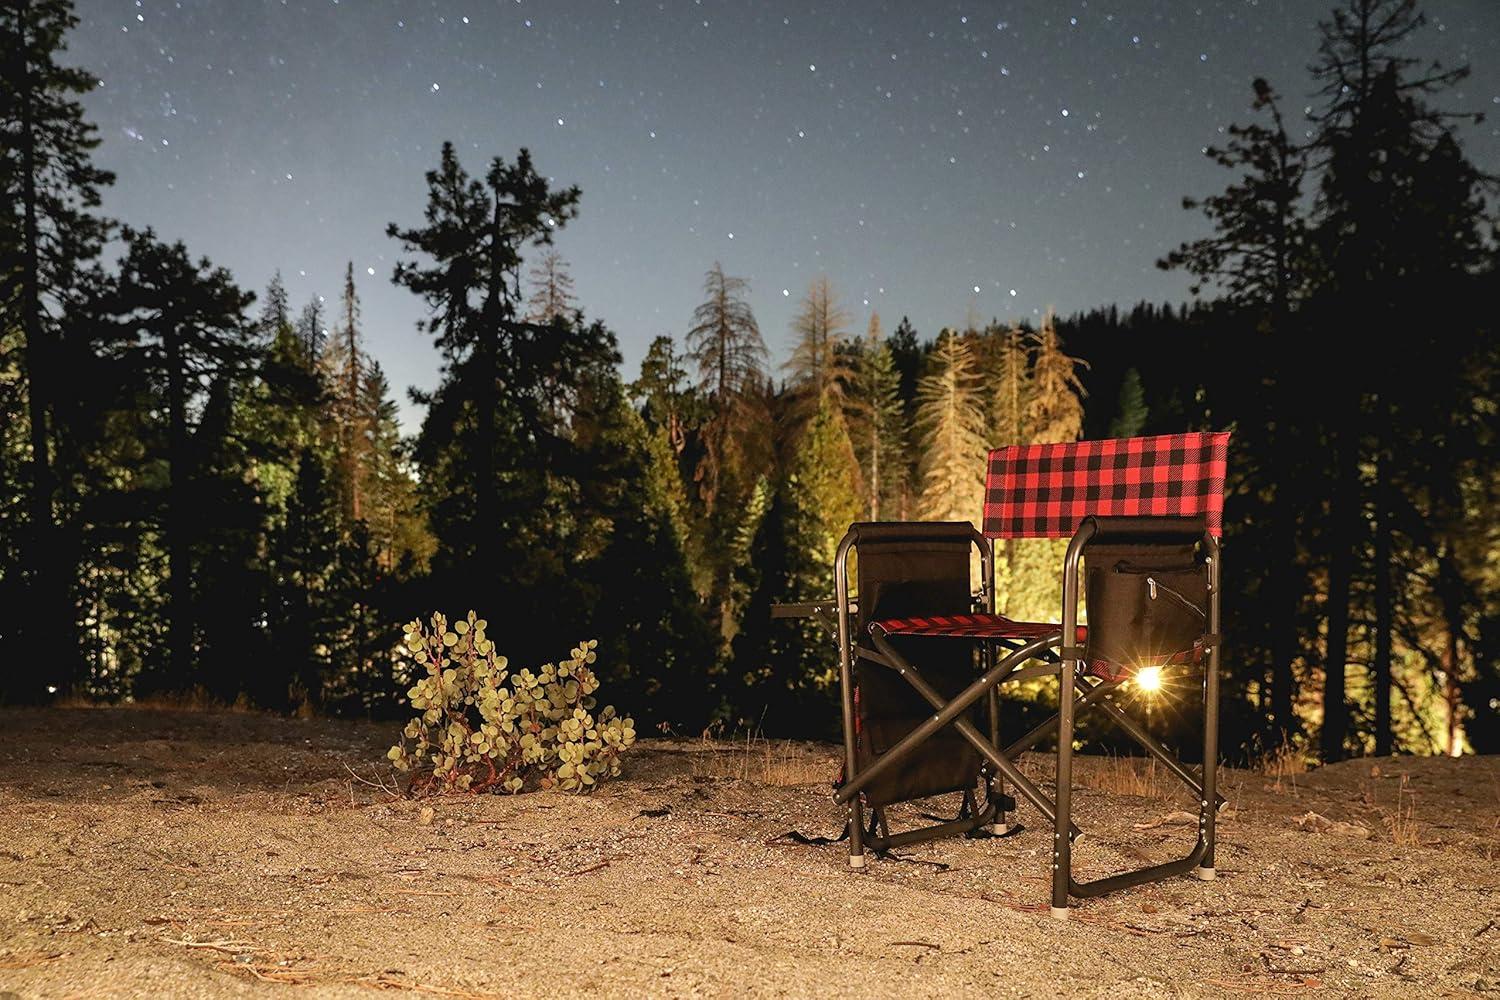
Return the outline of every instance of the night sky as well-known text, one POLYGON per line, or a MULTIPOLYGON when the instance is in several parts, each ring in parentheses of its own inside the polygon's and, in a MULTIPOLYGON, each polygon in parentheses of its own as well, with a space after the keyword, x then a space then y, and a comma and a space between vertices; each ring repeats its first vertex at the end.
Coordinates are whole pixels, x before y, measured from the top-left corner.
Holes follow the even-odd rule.
MULTIPOLYGON (((1250 120, 1250 80, 1265 75, 1282 94, 1289 118, 1299 123, 1312 86, 1306 73, 1329 2, 1303 0, 969 3, 833 3, 454 0, 81 0, 68 58, 103 78, 87 106, 104 139, 96 160, 119 175, 104 210, 204 253, 258 291, 279 267, 296 306, 321 293, 334 305, 347 259, 356 264, 368 343, 397 387, 434 384, 437 353, 413 328, 422 306, 388 281, 396 258, 386 222, 419 223, 425 196, 422 176, 450 138, 473 174, 493 156, 530 146, 540 172, 583 189, 580 217, 557 237, 584 309, 617 330, 631 377, 651 337, 685 331, 706 270, 715 260, 752 283, 752 303, 774 357, 786 356, 789 321, 811 278, 826 272, 860 328, 876 309, 889 329, 906 313, 925 337, 970 316, 1011 318, 1113 303, 1187 298, 1187 279, 1153 267, 1163 251, 1206 230, 1203 218, 1180 209, 1181 196, 1220 190, 1230 177, 1200 155, 1229 122, 1250 120)), ((1442 102, 1451 109, 1492 112, 1489 121, 1461 131, 1471 160, 1500 171, 1500 3, 1488 0, 1431 0, 1419 55, 1472 64, 1473 76, 1442 102)), ((401 396, 409 430, 419 415, 401 396)))

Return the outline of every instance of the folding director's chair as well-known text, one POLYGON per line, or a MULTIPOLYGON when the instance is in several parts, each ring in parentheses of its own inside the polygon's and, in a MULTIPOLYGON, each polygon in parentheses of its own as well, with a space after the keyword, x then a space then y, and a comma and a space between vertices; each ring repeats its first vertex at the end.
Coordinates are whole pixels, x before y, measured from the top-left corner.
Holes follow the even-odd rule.
POLYGON ((1142 438, 1003 448, 990 452, 982 535, 966 523, 866 523, 853 525, 837 549, 834 601, 784 607, 780 615, 813 614, 837 628, 845 744, 844 773, 833 798, 848 809, 850 867, 864 868, 866 847, 877 850, 954 833, 1007 832, 1008 783, 1052 826, 1052 915, 1065 919, 1070 896, 1090 897, 1182 873, 1214 878, 1215 813, 1225 800, 1216 791, 1222 509, 1228 433, 1193 433, 1142 438), (1081 833, 1072 821, 1072 744, 1078 711, 1099 712, 1191 789, 1199 802, 1198 837, 1184 858, 1081 883, 1072 878, 1071 845, 1081 833), (1116 703, 1114 693, 1145 667, 1201 669, 1204 709, 1202 774, 1189 770, 1116 703), (1017 622, 994 613, 993 538, 1071 537, 1062 566, 1061 624, 1017 622), (1059 677, 1059 712, 1007 747, 1000 746, 997 688, 1003 683, 1050 674, 1059 677), (892 835, 885 817, 889 804, 954 791, 965 793, 958 819, 892 835), (1016 768, 1016 757, 1056 734, 1056 799, 1049 798, 1016 768), (969 547, 980 551, 981 590, 970 597, 969 547), (1081 564, 1086 567, 1089 625, 1079 626, 1081 564), (850 594, 850 555, 855 556, 858 591, 850 594), (982 776, 986 795, 982 807, 972 794, 982 776), (987 733, 975 726, 983 702, 987 733))

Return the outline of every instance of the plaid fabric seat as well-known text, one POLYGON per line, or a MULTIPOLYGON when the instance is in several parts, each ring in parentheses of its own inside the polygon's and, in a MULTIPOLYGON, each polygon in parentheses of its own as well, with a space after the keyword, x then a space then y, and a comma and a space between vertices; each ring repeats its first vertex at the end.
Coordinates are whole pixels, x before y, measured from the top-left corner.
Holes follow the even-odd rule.
MULTIPOLYGON (((1059 631, 1060 625, 1054 623, 1018 622, 998 614, 975 613, 961 615, 900 618, 871 622, 868 630, 886 636, 915 636, 961 638, 1009 639, 1031 641, 1059 631)), ((1130 675, 1136 668, 1096 658, 1089 663, 1088 674, 1108 680, 1120 680, 1130 675)), ((1178 652, 1166 661, 1176 665, 1197 662, 1202 650, 1195 648, 1178 652)), ((1087 640, 1087 626, 1077 626, 1077 643, 1082 646, 1087 640)))

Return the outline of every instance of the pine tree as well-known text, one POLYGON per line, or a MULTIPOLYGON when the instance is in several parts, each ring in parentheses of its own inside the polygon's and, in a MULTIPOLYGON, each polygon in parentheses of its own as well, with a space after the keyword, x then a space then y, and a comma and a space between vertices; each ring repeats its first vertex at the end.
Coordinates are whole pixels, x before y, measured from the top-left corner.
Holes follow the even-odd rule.
POLYGON ((302 364, 315 368, 321 358, 329 336, 322 297, 314 296, 303 308, 295 328, 302 364))
POLYGON ((351 604, 334 587, 340 553, 338 493, 329 486, 324 465, 315 451, 306 448, 296 459, 296 487, 287 505, 284 522, 270 535, 268 561, 271 579, 268 630, 271 637, 270 669, 256 679, 258 702, 278 708, 321 707, 326 683, 334 673, 332 656, 351 604))
MULTIPOLYGON (((1268 113, 1270 124, 1229 125, 1227 146, 1205 151, 1216 164, 1242 174, 1221 193, 1201 200, 1185 198, 1184 208, 1201 210, 1216 228, 1213 236, 1186 243, 1157 263, 1161 268, 1185 268, 1197 278, 1193 291, 1212 281, 1228 301, 1255 314, 1263 347, 1253 355, 1261 369, 1253 375, 1265 388, 1254 395, 1264 408, 1253 421, 1269 429, 1268 435, 1244 436, 1236 452, 1237 477, 1275 498, 1266 525, 1254 548, 1265 553, 1266 599, 1260 603, 1258 632, 1269 637, 1265 650, 1271 693, 1265 738, 1270 746, 1295 734, 1293 661, 1299 653, 1298 619, 1302 595, 1306 590, 1307 568, 1299 559, 1296 511, 1306 505, 1297 492, 1304 476, 1297 459, 1302 448, 1292 416, 1309 387, 1300 376, 1303 366, 1283 364, 1300 335, 1296 314, 1317 279, 1314 258, 1301 205, 1309 152, 1289 136, 1274 92, 1265 79, 1253 81, 1254 109, 1268 113)), ((1253 645, 1245 653, 1254 663, 1253 645)))
POLYGON ((284 285, 280 270, 274 272, 262 298, 262 305, 258 324, 261 335, 267 341, 273 341, 284 333, 293 330, 290 314, 289 297, 284 285))
POLYGON ((667 449, 655 449, 644 421, 630 404, 616 374, 611 371, 597 380, 576 420, 579 446, 593 473, 581 486, 578 510, 598 517, 608 527, 601 544, 589 547, 590 556, 577 571, 589 584, 583 596, 584 624, 601 639, 601 662, 607 664, 605 682, 644 725, 694 725, 706 719, 712 709, 716 637, 701 612, 691 580, 683 536, 677 522, 682 497, 674 460, 667 449))
MULTIPOLYGON (((75 545, 62 537, 53 410, 66 375, 59 356, 60 317, 82 267, 98 254, 111 226, 96 214, 100 188, 113 182, 113 175, 94 167, 89 156, 100 141, 78 98, 96 88, 99 80, 84 70, 59 65, 57 58, 65 49, 64 36, 78 23, 68 0, 20 0, 0 10, 0 116, 0 189, 5 207, 0 213, 0 314, 18 327, 22 362, 27 433, 27 517, 21 564, 28 570, 27 648, 14 650, 17 659, 35 665, 7 680, 9 696, 28 702, 72 685, 79 667, 77 618, 70 591, 75 545)), ((6 422, 20 417, 6 412, 6 422)))
POLYGON ((899 498, 905 483, 908 458, 904 444, 904 418, 898 375, 889 345, 882 335, 878 314, 872 314, 867 333, 858 356, 857 429, 857 452, 864 474, 868 515, 871 520, 879 520, 883 508, 889 513, 899 498))
MULTIPOLYGON (((1414 3, 1404 0, 1346 0, 1321 27, 1322 39, 1312 71, 1324 104, 1314 112, 1314 147, 1326 165, 1316 208, 1316 239, 1328 267, 1328 280, 1312 306, 1347 329, 1373 329, 1392 322, 1418 330, 1426 294, 1453 285, 1453 262, 1471 256, 1476 234, 1467 210, 1472 184, 1451 171, 1445 186, 1451 200, 1436 215, 1461 221, 1457 229, 1445 233, 1432 228, 1423 174, 1453 115, 1431 108, 1425 99, 1465 79, 1468 67, 1446 70, 1437 65, 1414 72, 1417 60, 1398 51, 1426 22, 1414 3)), ((1392 616, 1391 591, 1392 468, 1402 392, 1389 359, 1372 352, 1358 355, 1327 398, 1328 449, 1335 461, 1327 524, 1328 569, 1324 712, 1320 744, 1324 760, 1338 760, 1347 753, 1349 716, 1346 682, 1354 582, 1371 525, 1377 605, 1372 629, 1382 745, 1387 745, 1392 616), (1362 474, 1373 462, 1376 478, 1367 485, 1362 474)), ((1424 349, 1411 354, 1418 363, 1443 359, 1433 371, 1438 386, 1453 378, 1452 338, 1425 339, 1424 349)), ((1413 376, 1403 365, 1400 378, 1413 376)))
POLYGON ((328 418, 324 426, 336 459, 338 490, 343 498, 343 516, 347 532, 356 522, 365 518, 364 502, 369 472, 372 429, 365 397, 367 360, 361 344, 359 299, 353 276, 353 265, 350 261, 347 265, 338 327, 320 352, 319 367, 327 390, 328 418))
POLYGON ((1087 367, 1087 363, 1063 353, 1054 314, 1050 310, 1045 314, 1041 328, 1032 335, 1032 379, 1025 410, 1025 417, 1032 443, 1059 443, 1077 440, 1082 431, 1084 390, 1077 373, 1078 369, 1087 367))
POLYGON ((564 338, 520 321, 522 250, 550 244, 553 232, 577 215, 578 188, 555 189, 534 169, 529 152, 522 148, 513 164, 496 156, 482 180, 471 177, 459 162, 452 143, 444 143, 438 168, 427 173, 428 205, 424 226, 406 229, 392 223, 387 231, 404 249, 393 280, 424 300, 431 314, 421 327, 434 337, 444 359, 443 382, 431 397, 418 453, 427 483, 442 492, 432 509, 446 585, 469 590, 468 604, 501 605, 503 589, 495 568, 507 565, 507 548, 531 571, 555 578, 562 568, 530 532, 546 530, 550 470, 567 444, 559 435, 557 372, 574 377, 614 354, 612 339, 585 327, 564 338))
POLYGON ((707 513, 712 517, 725 481, 737 481, 748 457, 762 451, 749 445, 765 415, 757 394, 765 374, 767 351, 746 296, 749 285, 743 279, 727 276, 717 261, 707 273, 704 286, 705 300, 696 308, 686 340, 687 356, 697 368, 699 393, 708 411, 703 431, 704 455, 694 475, 707 513))
POLYGON ((919 470, 920 491, 916 512, 919 519, 976 522, 982 517, 985 457, 987 450, 980 373, 969 341, 952 331, 940 332, 928 372, 918 383, 916 428, 921 456, 919 470))
POLYGON ((1029 417, 1033 408, 1031 361, 1026 334, 1019 326, 993 330, 994 347, 987 381, 995 388, 991 402, 990 443, 992 447, 1029 443, 1031 439, 1029 417))
POLYGON ((527 321, 541 325, 547 325, 557 322, 568 323, 578 312, 574 292, 574 283, 565 260, 554 250, 548 250, 542 254, 540 262, 534 266, 529 275, 533 291, 528 303, 527 321))
MULTIPOLYGON (((1077 440, 1083 429, 1083 388, 1077 372, 1087 364, 1064 353, 1054 317, 1049 309, 1040 328, 1029 335, 1031 377, 1027 387, 1023 418, 1029 443, 1059 443, 1077 440)), ((1026 620, 1042 620, 1056 613, 1056 578, 1066 550, 1066 540, 1018 539, 1005 547, 1000 607, 1005 614, 1026 620)))
POLYGON ((399 571, 425 571, 436 544, 428 529, 418 486, 409 468, 406 446, 401 437, 396 405, 387 379, 378 361, 370 358, 364 368, 360 399, 360 424, 368 429, 368 462, 364 469, 363 529, 355 529, 367 536, 368 543, 354 546, 357 553, 368 553, 378 571, 386 576, 399 571))
POLYGON ((826 276, 819 276, 812 283, 791 326, 795 337, 792 353, 784 366, 788 373, 792 397, 791 414, 795 427, 800 427, 820 409, 825 398, 832 400, 843 412, 846 390, 855 380, 848 353, 848 314, 838 303, 826 276))
POLYGON ((631 398, 640 406, 649 426, 664 434, 674 454, 680 456, 686 448, 688 427, 696 427, 701 421, 701 402, 696 387, 691 384, 688 366, 691 358, 677 352, 674 340, 669 336, 659 336, 653 340, 641 364, 639 378, 629 386, 631 398))
POLYGON ((1120 391, 1117 416, 1111 422, 1109 433, 1112 438, 1126 438, 1138 436, 1145 427, 1149 413, 1139 371, 1133 367, 1126 370, 1120 391))
MULTIPOLYGON (((825 396, 797 443, 784 485, 785 499, 784 516, 789 593, 780 599, 799 601, 817 600, 833 592, 835 555, 839 541, 863 512, 858 485, 859 472, 842 413, 835 398, 825 396)), ((830 691, 837 678, 837 663, 827 655, 827 640, 818 622, 804 621, 794 626, 799 639, 788 662, 776 665, 787 671, 790 685, 794 690, 830 691)))
POLYGON ((249 364, 254 344, 244 313, 254 296, 241 292, 227 272, 205 260, 192 261, 184 245, 160 243, 151 230, 135 231, 127 228, 123 234, 126 246, 112 300, 118 331, 112 350, 129 372, 159 393, 159 405, 166 419, 162 460, 167 476, 159 522, 167 554, 168 646, 166 661, 142 681, 142 690, 185 691, 197 680, 195 646, 193 545, 202 509, 193 496, 199 468, 194 442, 194 412, 206 379, 221 378, 249 364))

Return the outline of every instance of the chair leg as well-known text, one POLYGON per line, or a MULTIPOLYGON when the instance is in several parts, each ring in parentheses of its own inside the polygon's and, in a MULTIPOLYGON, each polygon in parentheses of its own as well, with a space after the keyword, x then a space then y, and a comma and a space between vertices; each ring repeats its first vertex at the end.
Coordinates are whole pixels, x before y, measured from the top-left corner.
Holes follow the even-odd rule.
MULTIPOLYGON (((1001 837, 1009 832, 1008 814, 1003 805, 1005 792, 1003 775, 986 762, 988 780, 986 788, 987 803, 996 804, 996 812, 987 828, 988 832, 1001 837)), ((989 719, 989 736, 991 744, 998 748, 1000 744, 1000 702, 998 689, 991 689, 988 699, 989 719)))
POLYGON ((848 821, 850 833, 849 842, 850 847, 849 864, 850 869, 862 869, 866 867, 866 861, 863 842, 863 814, 861 800, 857 797, 850 802, 848 813, 848 821))
MULTIPOLYGON (((1204 678, 1204 731, 1202 796, 1200 800, 1200 837, 1204 845, 1204 853, 1194 874, 1203 881, 1216 878, 1215 855, 1216 817, 1219 798, 1217 791, 1218 723, 1219 707, 1218 682, 1219 651, 1216 645, 1211 651, 1204 678)), ((1217 589, 1213 596, 1213 609, 1217 618, 1217 589)))
POLYGON ((1071 874, 1071 807, 1072 749, 1074 726, 1074 661, 1064 659, 1060 676, 1054 838, 1053 850, 1051 915, 1058 919, 1067 919, 1071 874))

